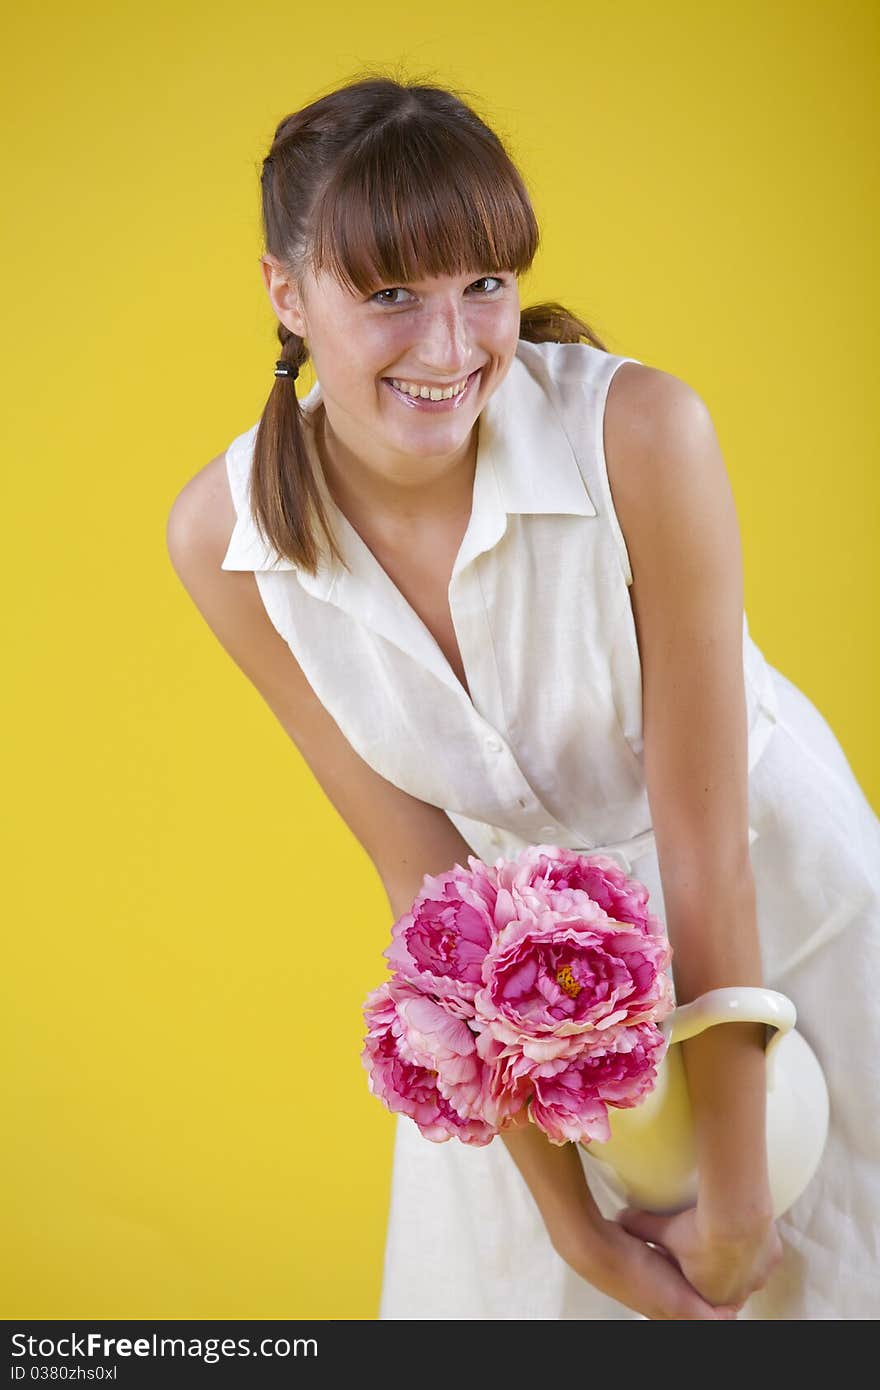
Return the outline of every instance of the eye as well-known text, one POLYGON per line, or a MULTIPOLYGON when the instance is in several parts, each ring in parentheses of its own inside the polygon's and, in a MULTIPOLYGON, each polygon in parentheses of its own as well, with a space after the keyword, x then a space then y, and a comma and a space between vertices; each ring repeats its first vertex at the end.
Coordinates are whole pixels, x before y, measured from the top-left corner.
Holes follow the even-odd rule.
POLYGON ((394 304, 395 301, 379 298, 382 296, 395 294, 403 287, 395 287, 380 290, 371 295, 371 299, 383 304, 390 305, 394 304))
MULTIPOLYGON (((505 284, 504 280, 496 276, 483 276, 478 280, 473 283, 476 284, 484 283, 487 281, 495 280, 499 289, 503 289, 505 284)), ((493 293, 497 293, 497 289, 490 292, 493 293)))
MULTIPOLYGON (((369 298, 373 301, 396 308, 401 302, 381 298, 381 296, 392 295, 402 291, 404 287, 391 287, 374 292, 369 298)), ((491 294, 495 294, 505 287, 505 283, 500 277, 492 276, 481 276, 468 288, 494 280, 497 284, 497 288, 481 294, 476 297, 487 297, 491 294)))

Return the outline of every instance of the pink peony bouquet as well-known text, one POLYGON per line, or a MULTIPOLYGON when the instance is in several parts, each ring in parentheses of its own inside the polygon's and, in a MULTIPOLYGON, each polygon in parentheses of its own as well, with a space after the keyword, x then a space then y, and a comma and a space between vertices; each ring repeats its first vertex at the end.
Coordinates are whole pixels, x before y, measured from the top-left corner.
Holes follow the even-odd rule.
POLYGON ((367 996, 363 1010, 368 1029, 361 1057, 369 1076, 369 1089, 390 1109, 410 1116, 427 1139, 482 1145, 509 1128, 534 1121, 554 1143, 610 1139, 607 1107, 633 1107, 652 1090, 667 1043, 658 1023, 674 1009, 670 948, 662 922, 647 910, 648 889, 625 874, 614 859, 541 844, 489 866, 475 857, 437 876, 427 875, 411 909, 393 925, 391 945, 384 951, 392 976, 367 996))

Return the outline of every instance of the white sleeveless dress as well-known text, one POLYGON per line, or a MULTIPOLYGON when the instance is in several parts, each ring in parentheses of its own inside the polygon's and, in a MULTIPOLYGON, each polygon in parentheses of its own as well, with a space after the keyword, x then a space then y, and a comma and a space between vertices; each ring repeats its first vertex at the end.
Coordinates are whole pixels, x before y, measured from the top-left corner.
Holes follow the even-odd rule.
MULTIPOLYGON (((435 640, 331 498, 318 466, 317 477, 350 572, 329 561, 312 577, 264 546, 249 513, 249 475, 256 424, 229 445, 226 464, 238 518, 221 568, 253 571, 267 613, 347 739, 371 767, 408 793, 443 809, 476 855, 489 862, 536 842, 610 853, 650 889, 650 909, 666 920, 644 777, 639 654, 629 592, 633 574, 608 483, 603 444, 604 408, 609 382, 624 358, 581 344, 520 344, 507 374, 482 409, 471 515, 449 585, 450 606, 471 694, 469 699, 435 640)), ((880 827, 830 726, 807 697, 767 661, 751 637, 743 614, 743 660, 749 732, 749 826, 765 984, 793 998, 801 1030, 824 1065, 831 1101, 829 1137, 822 1164, 804 1195, 778 1222, 785 1257, 765 1287, 746 1302, 741 1319, 875 1319, 880 1313, 880 827)), ((640 1315, 595 1290, 557 1257, 528 1188, 499 1137, 484 1147, 427 1141, 410 1118, 397 1115, 380 1319, 640 1319, 640 1315)), ((322 399, 319 381, 301 403, 308 416, 322 399)), ((605 1193, 591 1186, 606 1216, 616 1209, 605 1193)), ((385 971, 377 942, 377 981, 385 971)))

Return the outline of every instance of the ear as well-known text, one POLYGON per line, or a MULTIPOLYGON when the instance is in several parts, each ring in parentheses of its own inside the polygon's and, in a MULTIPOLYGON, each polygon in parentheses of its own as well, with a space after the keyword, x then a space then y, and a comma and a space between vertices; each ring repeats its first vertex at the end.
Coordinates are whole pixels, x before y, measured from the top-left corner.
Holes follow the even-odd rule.
POLYGON ((307 327, 300 294, 296 286, 289 279, 287 274, 277 258, 268 253, 260 257, 261 269, 267 292, 275 314, 284 326, 303 339, 307 338, 307 327))

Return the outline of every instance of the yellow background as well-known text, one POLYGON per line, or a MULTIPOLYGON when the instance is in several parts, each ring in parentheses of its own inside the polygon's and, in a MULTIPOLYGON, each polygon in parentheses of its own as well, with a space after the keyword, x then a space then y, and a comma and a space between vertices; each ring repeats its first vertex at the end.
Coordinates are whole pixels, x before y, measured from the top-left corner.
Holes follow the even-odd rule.
POLYGON ((167 509, 187 478, 258 418, 273 380, 274 322, 259 273, 258 168, 281 116, 364 70, 379 67, 466 90, 521 164, 542 226, 543 244, 521 299, 557 298, 590 321, 610 347, 685 378, 709 404, 730 470, 741 523, 750 631, 770 661, 805 691, 833 726, 872 804, 880 803, 880 751, 871 726, 880 695, 876 634, 878 466, 876 415, 876 94, 878 10, 871 3, 576 3, 518 10, 508 3, 297 7, 260 3, 49 4, 6 18, 3 339, 7 701, 5 1033, 4 1318, 373 1318, 377 1315, 394 1120, 369 1093, 360 1060, 363 997, 384 975, 390 913, 375 872, 272 715, 217 643, 177 580, 164 549, 167 509))

